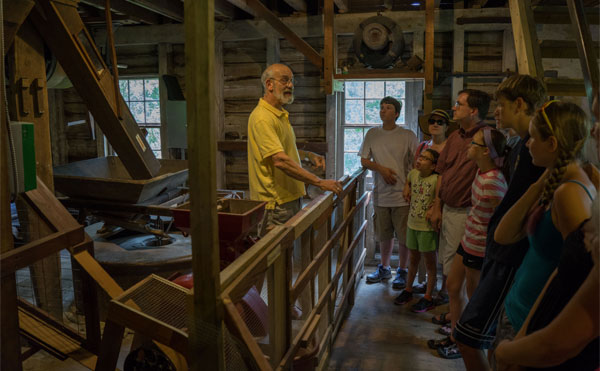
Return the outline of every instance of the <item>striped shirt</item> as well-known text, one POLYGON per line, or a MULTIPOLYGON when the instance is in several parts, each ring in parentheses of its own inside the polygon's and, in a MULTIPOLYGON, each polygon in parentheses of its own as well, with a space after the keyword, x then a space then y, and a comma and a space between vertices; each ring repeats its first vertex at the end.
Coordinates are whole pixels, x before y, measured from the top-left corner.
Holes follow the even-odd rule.
POLYGON ((461 242, 464 249, 469 254, 481 257, 485 256, 486 239, 488 224, 491 217, 494 211, 494 204, 497 205, 504 196, 507 190, 507 184, 505 178, 500 170, 496 168, 483 173, 479 169, 472 187, 471 201, 472 206, 469 212, 466 223, 465 233, 461 242))

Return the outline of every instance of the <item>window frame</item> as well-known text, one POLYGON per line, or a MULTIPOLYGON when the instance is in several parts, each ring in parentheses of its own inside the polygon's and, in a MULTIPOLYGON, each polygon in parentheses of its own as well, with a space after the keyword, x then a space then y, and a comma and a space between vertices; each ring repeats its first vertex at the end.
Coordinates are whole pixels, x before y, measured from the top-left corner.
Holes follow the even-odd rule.
MULTIPOLYGON (((424 84, 424 79, 391 79, 383 82, 401 81, 405 82, 404 96, 403 101, 404 123, 399 124, 400 127, 411 130, 419 137, 418 120, 418 113, 422 108, 422 104, 424 84)), ((336 178, 342 177, 345 173, 345 153, 354 153, 358 157, 358 150, 354 151, 346 151, 345 146, 346 140, 345 129, 354 128, 363 128, 363 141, 366 134, 366 129, 381 126, 381 121, 377 124, 346 124, 346 104, 345 83, 344 86, 344 92, 340 92, 338 96, 338 114, 340 118, 337 130, 337 137, 341 139, 337 143, 337 158, 341 164, 336 165, 336 178)), ((354 80, 345 80, 344 83, 349 82, 363 82, 382 81, 375 79, 366 79, 354 80)), ((372 183, 372 177, 370 170, 367 174, 367 184, 372 183)), ((350 100, 370 100, 376 98, 366 98, 350 98, 350 100)), ((363 113, 365 119, 367 113, 365 109, 363 113)))

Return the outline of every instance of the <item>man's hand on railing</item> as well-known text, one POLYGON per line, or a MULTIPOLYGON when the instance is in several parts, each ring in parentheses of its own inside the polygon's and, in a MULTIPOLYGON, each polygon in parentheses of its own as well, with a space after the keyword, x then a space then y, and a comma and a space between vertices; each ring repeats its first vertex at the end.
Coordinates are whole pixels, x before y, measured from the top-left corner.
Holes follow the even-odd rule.
POLYGON ((326 191, 331 191, 338 195, 342 192, 343 188, 341 183, 338 181, 330 179, 322 179, 316 184, 321 190, 326 191))

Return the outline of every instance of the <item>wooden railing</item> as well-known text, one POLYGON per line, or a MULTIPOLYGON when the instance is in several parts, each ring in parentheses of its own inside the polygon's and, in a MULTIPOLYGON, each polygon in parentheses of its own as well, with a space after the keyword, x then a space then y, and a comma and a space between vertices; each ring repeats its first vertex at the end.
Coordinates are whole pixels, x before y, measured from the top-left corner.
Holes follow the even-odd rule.
POLYGON ((365 172, 361 170, 351 176, 342 178, 343 192, 338 196, 328 193, 318 196, 284 225, 275 228, 221 273, 221 298, 224 305, 225 316, 229 331, 242 340, 261 369, 290 369, 295 361, 316 361, 319 369, 326 367, 332 345, 347 308, 353 305, 357 276, 361 274, 365 257, 364 238, 366 227, 365 210, 370 194, 365 192, 364 181, 365 172), (264 293, 268 309, 268 336, 255 338, 234 304, 253 286, 264 293), (291 310, 297 304, 302 310, 301 319, 292 319, 291 310))

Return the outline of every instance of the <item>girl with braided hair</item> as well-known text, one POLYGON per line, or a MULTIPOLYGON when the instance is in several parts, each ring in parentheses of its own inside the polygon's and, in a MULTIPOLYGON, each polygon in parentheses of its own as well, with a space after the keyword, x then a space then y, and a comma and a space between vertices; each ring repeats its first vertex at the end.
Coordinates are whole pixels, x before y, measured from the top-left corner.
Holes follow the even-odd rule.
POLYGON ((513 206, 504 216, 496 229, 494 237, 498 243, 509 244, 528 235, 530 247, 515 276, 514 282, 505 300, 504 313, 500 316, 495 345, 503 340, 514 338, 516 332, 525 332, 527 319, 530 312, 548 279, 557 266, 561 255, 564 239, 591 215, 591 206, 596 190, 594 186, 579 163, 581 150, 589 135, 589 125, 585 114, 576 104, 557 101, 550 101, 542 106, 531 121, 529 129, 530 138, 527 144, 532 157, 533 164, 547 168, 544 173, 513 206))

